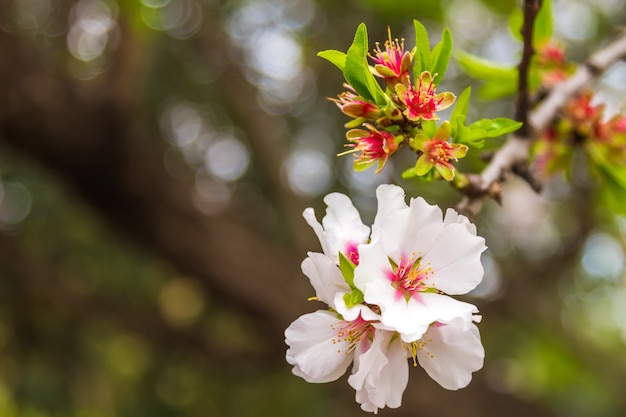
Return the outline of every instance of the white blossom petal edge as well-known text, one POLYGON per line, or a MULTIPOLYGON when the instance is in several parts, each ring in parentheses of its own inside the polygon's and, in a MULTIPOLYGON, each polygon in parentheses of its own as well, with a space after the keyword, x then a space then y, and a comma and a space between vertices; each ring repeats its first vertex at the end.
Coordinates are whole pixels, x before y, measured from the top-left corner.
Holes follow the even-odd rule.
POLYGON ((316 218, 314 210, 311 208, 304 209, 303 216, 307 222, 313 229, 321 243, 323 252, 337 264, 339 263, 338 255, 339 251, 355 264, 358 263, 358 256, 357 245, 367 242, 371 229, 363 224, 359 213, 348 196, 338 193, 330 193, 323 199, 327 206, 326 215, 323 217, 321 225, 316 218))
POLYGON ((292 372, 309 382, 318 383, 330 382, 335 380, 345 373, 354 356, 354 351, 359 343, 367 340, 367 334, 369 330, 369 323, 362 321, 349 322, 338 318, 336 314, 326 311, 319 310, 315 312, 303 315, 293 322, 285 331, 286 343, 289 347, 286 353, 286 359, 289 364, 294 366, 292 372))
POLYGON ((357 349, 353 373, 348 380, 349 384, 356 390, 356 399, 363 410, 376 414, 379 409, 387 407, 392 408, 398 408, 401 404, 402 395, 408 383, 408 365, 405 351, 400 341, 393 332, 377 329, 370 347, 363 344, 357 349))
POLYGON ((335 263, 326 255, 319 253, 309 252, 307 258, 305 258, 301 265, 302 272, 309 278, 311 284, 315 290, 317 298, 330 306, 334 306, 334 302, 336 294, 341 293, 346 293, 350 292, 350 287, 345 281, 340 271, 335 263))
POLYGON ((473 324, 468 325, 459 319, 455 319, 451 323, 433 325, 421 339, 421 346, 416 352, 419 363, 426 371, 431 378, 448 390, 456 390, 466 387, 472 379, 472 373, 482 368, 484 359, 484 349, 482 345, 478 328, 473 324))

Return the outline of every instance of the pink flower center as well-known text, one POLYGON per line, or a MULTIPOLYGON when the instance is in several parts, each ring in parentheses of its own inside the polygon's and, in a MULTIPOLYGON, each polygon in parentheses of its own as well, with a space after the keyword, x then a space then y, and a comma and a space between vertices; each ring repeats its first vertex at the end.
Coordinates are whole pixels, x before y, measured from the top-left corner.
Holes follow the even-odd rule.
POLYGON ((456 160, 452 153, 453 147, 449 142, 442 140, 437 139, 433 139, 425 143, 424 148, 425 152, 429 158, 434 164, 439 165, 449 166, 452 164, 448 161, 452 159, 456 160))
POLYGON ((390 260, 392 268, 388 275, 392 286, 398 291, 398 296, 402 296, 407 299, 417 293, 425 290, 429 287, 427 282, 433 273, 430 263, 423 267, 421 252, 417 254, 414 253, 406 262, 401 258, 397 266, 390 260))
POLYGON ((390 69, 398 78, 403 74, 402 63, 405 54, 404 47, 404 39, 400 42, 397 38, 394 42, 390 39, 385 42, 385 51, 382 51, 379 44, 377 42, 375 51, 376 55, 375 57, 371 57, 376 64, 384 66, 390 69))
MULTIPOLYGON (((336 337, 331 340, 334 345, 341 343, 347 343, 347 346, 343 353, 348 354, 354 350, 358 344, 364 340, 374 329, 371 324, 371 323, 363 319, 359 316, 356 320, 350 321, 341 320, 335 324, 331 325, 331 329, 336 333, 336 337)), ((341 353, 342 349, 338 349, 336 352, 341 353)))
POLYGON ((368 136, 359 138, 356 144, 352 144, 356 151, 360 151, 362 155, 361 155, 360 159, 372 160, 385 159, 391 152, 395 151, 394 146, 395 143, 393 135, 384 131, 373 132, 368 136))
POLYGON ((358 248, 356 243, 348 243, 346 246, 345 252, 344 254, 348 260, 350 260, 354 265, 358 265, 359 263, 359 255, 358 248))
POLYGON ((425 119, 432 119, 438 107, 442 102, 444 98, 436 98, 435 89, 432 82, 424 86, 421 80, 417 88, 411 87, 404 94, 404 100, 408 108, 410 118, 416 118, 421 117, 425 119))

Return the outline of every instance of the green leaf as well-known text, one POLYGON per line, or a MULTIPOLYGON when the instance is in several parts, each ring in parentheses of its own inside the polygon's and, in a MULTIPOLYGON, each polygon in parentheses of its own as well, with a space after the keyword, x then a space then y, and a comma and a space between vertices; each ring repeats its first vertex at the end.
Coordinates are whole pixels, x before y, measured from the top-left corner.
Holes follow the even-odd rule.
POLYGON ((482 119, 475 122, 468 126, 471 129, 481 129, 487 131, 487 137, 491 138, 496 137, 513 132, 521 127, 523 123, 504 117, 501 117, 493 119, 482 119))
POLYGON ((595 146, 591 145, 585 147, 586 150, 597 172, 604 178, 606 182, 611 184, 614 188, 619 186, 622 190, 626 190, 626 168, 618 162, 609 159, 612 155, 603 151, 607 151, 601 147, 603 146, 595 146))
POLYGON ((498 80, 511 82, 516 86, 517 80, 517 68, 514 66, 506 65, 482 58, 463 51, 457 51, 455 54, 455 58, 458 62, 463 70, 469 75, 480 80, 498 80))
POLYGON ((512 132, 518 129, 522 126, 522 123, 508 118, 500 117, 502 118, 488 119, 482 119, 467 126, 459 125, 456 139, 458 143, 466 144, 466 145, 477 148, 484 146, 484 139, 498 137, 512 132))
POLYGON ((551 0, 543 0, 541 8, 535 19, 533 34, 533 42, 534 46, 538 46, 540 44, 549 40, 553 34, 553 20, 551 0))
POLYGON ((424 120, 426 121, 422 121, 421 127, 425 135, 430 138, 433 138, 436 132, 437 128, 437 126, 436 121, 432 120, 424 120))
POLYGON ((616 214, 626 216, 626 193, 624 192, 626 189, 626 173, 622 167, 621 173, 611 172, 610 167, 607 171, 605 167, 598 167, 598 171, 602 177, 603 181, 602 186, 598 188, 600 198, 603 200, 602 205, 606 206, 611 211, 616 214))
POLYGON ((460 125, 465 125, 465 122, 469 105, 469 100, 471 93, 471 87, 467 87, 461 94, 461 95, 457 97, 455 105, 450 117, 451 127, 451 137, 456 139, 457 131, 457 127, 460 125))
POLYGON ((345 79, 355 90, 358 94, 366 100, 374 102, 382 107, 387 107, 388 100, 386 95, 370 71, 367 61, 368 45, 368 41, 367 30, 365 24, 361 23, 357 29, 354 40, 347 53, 346 58, 344 74, 345 79))
POLYGON ((486 81, 480 88, 478 92, 479 96, 483 99, 495 99, 500 98, 514 94, 517 90, 518 78, 518 71, 515 66, 505 65, 482 58, 476 56, 462 51, 457 51, 454 56, 463 70, 472 77, 486 81))
POLYGON ((480 86, 478 92, 478 96, 483 100, 494 100, 514 95, 517 93, 517 77, 514 82, 505 81, 497 80, 489 81, 480 86))
POLYGON ((448 28, 444 28, 441 41, 433 48, 432 55, 432 61, 430 71, 434 77, 433 82, 435 85, 439 84, 445 75, 451 55, 453 46, 452 34, 448 28))
POLYGON ((362 303, 363 301, 364 303, 364 298, 363 294, 359 289, 355 288, 354 288, 351 293, 348 293, 344 294, 343 299, 346 304, 349 308, 362 303))
POLYGON ((415 167, 413 167, 406 169, 401 175, 402 179, 409 179, 413 178, 417 176, 415 169, 415 167))
POLYGON ((351 288, 354 288, 354 282, 353 284, 354 276, 354 272, 356 265, 351 262, 348 258, 346 258, 344 254, 338 251, 339 257, 339 265, 341 273, 345 280, 351 288))
POLYGON ((428 35, 425 28, 418 20, 414 20, 414 24, 416 41, 416 54, 414 58, 413 77, 414 79, 418 79, 421 73, 431 68, 431 49, 428 35))
POLYGON ((345 71, 346 59, 346 54, 340 51, 336 50, 325 50, 318 53, 317 56, 321 57, 321 58, 325 59, 333 64, 343 72, 345 71))
POLYGON ((514 38, 521 42, 523 38, 521 31, 523 24, 524 16, 521 8, 515 8, 509 16, 508 21, 508 25, 511 33, 514 38))

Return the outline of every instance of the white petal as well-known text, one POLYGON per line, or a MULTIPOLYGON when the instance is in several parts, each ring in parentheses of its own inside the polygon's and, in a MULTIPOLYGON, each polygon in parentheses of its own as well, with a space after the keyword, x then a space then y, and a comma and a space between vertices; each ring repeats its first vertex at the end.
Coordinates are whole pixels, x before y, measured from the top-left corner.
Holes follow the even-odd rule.
POLYGON ((405 353, 399 339, 393 339, 394 333, 381 330, 377 330, 372 344, 366 352, 357 352, 353 373, 348 380, 349 384, 356 390, 356 399, 363 410, 376 413, 378 409, 386 407, 395 408, 400 406, 403 393, 408 383, 408 366, 405 353))
POLYGON ((306 208, 303 212, 303 216, 305 220, 311 227, 314 231, 320 242, 323 252, 327 255, 331 257, 331 259, 335 260, 334 256, 329 255, 337 252, 335 248, 332 247, 321 224, 318 221, 315 215, 315 212, 313 208, 306 208))
POLYGON ((464 330, 466 324, 459 319, 448 324, 431 327, 422 339, 427 344, 416 353, 419 363, 433 379, 443 387, 450 390, 457 390, 468 385, 472 378, 472 373, 482 368, 484 359, 484 349, 481 343, 478 328, 472 324, 464 330))
POLYGON ((340 292, 349 292, 350 288, 344 279, 337 265, 328 256, 318 253, 309 252, 307 258, 305 258, 301 265, 302 271, 309 279, 315 291, 318 298, 330 306, 334 305, 335 295, 340 292))
POLYGON ((344 340, 337 340, 337 332, 344 322, 338 319, 335 314, 325 311, 316 311, 316 312, 303 315, 293 322, 285 331, 286 343, 289 347, 286 353, 286 359, 289 364, 294 365, 293 373, 309 382, 320 383, 333 381, 343 375, 353 359, 353 352, 347 353, 348 342, 344 340))
POLYGON ((472 314, 478 311, 474 305, 460 301, 445 295, 434 293, 417 293, 405 303, 396 303, 392 308, 382 311, 381 316, 384 324, 394 328, 401 334, 402 338, 405 342, 410 342, 415 340, 420 337, 430 324, 440 321, 449 322, 457 318, 461 318, 465 322, 472 323, 472 314))
POLYGON ((445 215, 444 221, 444 225, 456 223, 462 224, 466 226, 469 232, 476 236, 477 230, 475 225, 465 216, 455 211, 454 209, 448 208, 445 215))
POLYGON ((338 252, 346 253, 348 247, 356 247, 356 245, 367 242, 369 237, 370 229, 362 223, 360 216, 350 199, 346 195, 338 193, 330 193, 323 199, 327 205, 326 215, 323 217, 321 225, 317 220, 313 209, 308 208, 303 212, 303 216, 307 222, 313 229, 320 241, 324 253, 332 259, 336 263, 338 263, 338 252))
POLYGON ((437 236, 443 227, 442 211, 436 206, 429 205, 423 198, 411 199, 409 210, 396 211, 394 215, 381 219, 378 229, 380 240, 387 255, 397 262, 401 259, 407 260, 412 257, 417 258, 422 253, 426 253, 434 243, 437 236))
POLYGON ((376 193, 378 204, 377 213, 372 228, 372 239, 376 239, 378 236, 380 224, 387 218, 392 217, 399 211, 409 209, 405 201, 405 191, 400 187, 395 185, 383 184, 377 187, 376 193))
POLYGON ((365 293, 367 286, 376 282, 383 282, 390 286, 390 281, 387 274, 392 272, 388 257, 380 241, 375 241, 366 245, 361 245, 359 248, 360 260, 359 265, 355 268, 353 281, 355 286, 365 293))
POLYGON ((455 223, 447 226, 439 233, 434 244, 423 256, 422 267, 430 266, 433 272, 428 281, 429 285, 448 294, 464 294, 475 288, 482 280, 484 271, 481 261, 481 254, 486 248, 484 239, 470 233, 465 225, 455 223))

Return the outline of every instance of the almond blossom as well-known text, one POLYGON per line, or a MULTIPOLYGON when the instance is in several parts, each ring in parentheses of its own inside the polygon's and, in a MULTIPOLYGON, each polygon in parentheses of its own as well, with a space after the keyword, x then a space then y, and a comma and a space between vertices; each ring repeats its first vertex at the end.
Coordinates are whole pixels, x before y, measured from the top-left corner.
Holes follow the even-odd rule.
POLYGON ((411 199, 409 207, 404 201, 404 194, 401 188, 391 185, 380 185, 377 190, 379 210, 374 223, 371 243, 359 247, 360 261, 354 272, 354 285, 363 292, 365 302, 380 306, 382 323, 400 333, 404 342, 412 342, 420 338, 433 322, 449 322, 460 316, 469 327, 477 310, 472 304, 459 301, 449 296, 464 294, 475 288, 482 281, 483 271, 480 256, 486 248, 483 238, 476 236, 474 229, 467 226, 463 217, 455 213, 452 221, 444 220, 441 210, 436 206, 430 206, 422 197, 411 199))
POLYGON ((416 162, 415 173, 419 176, 426 175, 433 167, 446 181, 451 181, 455 175, 455 168, 452 161, 457 161, 465 156, 469 147, 463 144, 451 143, 448 141, 451 133, 451 126, 449 122, 445 120, 437 129, 433 138, 430 138, 422 133, 419 134, 410 140, 411 146, 422 153, 416 162))
POLYGON ((377 163, 379 164, 375 173, 379 173, 383 168, 389 156, 397 151, 400 139, 387 131, 378 129, 372 125, 366 123, 364 126, 369 130, 359 129, 351 129, 345 134, 350 143, 345 145, 354 149, 338 154, 341 156, 349 153, 358 152, 355 158, 354 167, 355 171, 361 171, 366 169, 377 163))
POLYGON ((348 197, 338 192, 325 196, 327 211, 320 223, 311 208, 305 210, 303 215, 320 240, 323 253, 310 252, 301 266, 316 293, 312 299, 325 303, 329 309, 306 314, 295 320, 285 331, 287 348, 286 361, 293 366, 292 372, 309 382, 322 383, 336 380, 352 367, 348 382, 355 390, 355 399, 364 411, 377 413, 379 409, 399 407, 408 382, 410 363, 423 368, 429 376, 446 389, 457 390, 469 384, 473 373, 483 366, 484 352, 476 323, 480 320, 475 306, 454 299, 447 294, 463 294, 474 288, 482 278, 481 253, 485 248, 483 239, 477 236, 475 226, 465 217, 450 209, 443 215, 438 207, 429 205, 422 198, 412 199, 407 206, 402 188, 392 185, 382 185, 377 188, 378 210, 371 229, 363 224, 358 212, 348 197))
POLYGON ((376 120, 381 114, 380 108, 375 104, 367 101, 356 93, 350 85, 344 83, 344 85, 348 90, 338 95, 338 99, 331 99, 345 115, 355 118, 346 124, 347 128, 357 127, 367 120, 376 120))
POLYGON ((375 55, 370 57, 375 64, 374 67, 376 75, 380 76, 386 80, 391 84, 399 83, 404 83, 407 81, 412 59, 412 53, 404 50, 404 39, 400 41, 398 39, 392 40, 390 28, 388 31, 388 39, 385 43, 385 51, 381 50, 380 45, 377 43, 374 51, 375 55))
POLYGON ((435 113, 452 105, 455 100, 455 95, 450 92, 445 92, 436 94, 432 74, 427 71, 423 71, 420 76, 418 82, 414 85, 407 86, 402 84, 397 84, 395 87, 396 93, 401 101, 406 107, 405 114, 408 119, 412 121, 429 120, 438 120, 439 118, 435 113))

